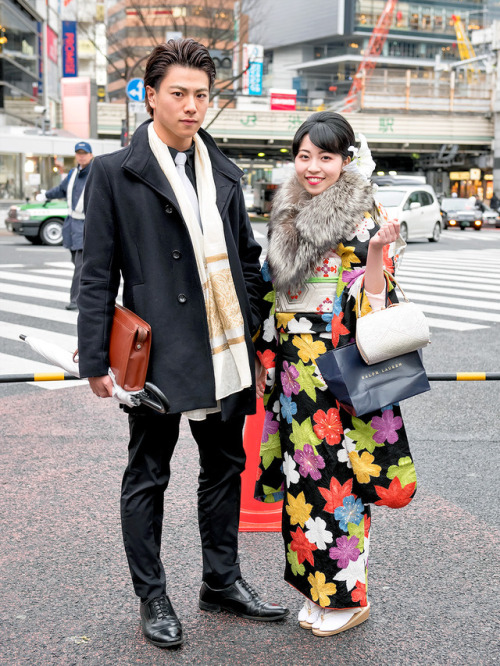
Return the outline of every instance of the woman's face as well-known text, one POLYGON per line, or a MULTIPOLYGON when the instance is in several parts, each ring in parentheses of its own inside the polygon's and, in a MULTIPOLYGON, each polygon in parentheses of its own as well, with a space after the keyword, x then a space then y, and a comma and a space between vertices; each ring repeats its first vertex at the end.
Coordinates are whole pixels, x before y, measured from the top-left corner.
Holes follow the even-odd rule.
POLYGON ((323 192, 332 185, 337 182, 341 173, 342 167, 351 160, 348 156, 344 161, 340 154, 330 153, 319 148, 311 142, 309 135, 306 135, 302 141, 297 155, 295 159, 295 168, 299 181, 309 194, 315 196, 323 192))

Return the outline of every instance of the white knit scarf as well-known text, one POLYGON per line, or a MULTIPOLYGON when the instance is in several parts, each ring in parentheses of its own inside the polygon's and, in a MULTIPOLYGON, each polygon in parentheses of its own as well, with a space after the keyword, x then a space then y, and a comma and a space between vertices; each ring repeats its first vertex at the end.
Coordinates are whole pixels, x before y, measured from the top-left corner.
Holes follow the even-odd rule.
MULTIPOLYGON (((244 322, 231 272, 225 239, 222 219, 216 204, 216 189, 208 150, 198 134, 194 135, 195 149, 195 167, 199 207, 203 231, 200 227, 191 203, 176 168, 167 145, 161 140, 150 122, 148 129, 149 145, 172 188, 179 205, 191 239, 204 296, 212 356, 217 401, 252 385, 252 380, 247 348, 244 333, 244 322)), ((215 409, 207 409, 186 413, 191 419, 200 420, 215 409)))

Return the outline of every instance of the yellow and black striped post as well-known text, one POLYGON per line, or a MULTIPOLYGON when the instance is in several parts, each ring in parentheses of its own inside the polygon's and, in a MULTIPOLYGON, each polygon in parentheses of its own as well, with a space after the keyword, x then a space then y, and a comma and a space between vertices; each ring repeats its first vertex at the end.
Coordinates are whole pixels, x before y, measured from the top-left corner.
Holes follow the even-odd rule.
POLYGON ((429 381, 489 381, 500 380, 500 373, 472 372, 459 372, 455 373, 442 373, 434 374, 432 373, 427 375, 429 381))
MULTIPOLYGON (((493 381, 500 380, 500 373, 472 372, 459 372, 455 373, 432 373, 427 375, 428 381, 493 381)), ((47 373, 15 374, 0 376, 0 383, 32 382, 70 380, 81 379, 61 371, 61 373, 47 373)))
POLYGON ((60 373, 42 373, 20 374, 13 374, 0 376, 0 383, 32 382, 49 381, 72 380, 77 380, 81 378, 62 372, 60 373))

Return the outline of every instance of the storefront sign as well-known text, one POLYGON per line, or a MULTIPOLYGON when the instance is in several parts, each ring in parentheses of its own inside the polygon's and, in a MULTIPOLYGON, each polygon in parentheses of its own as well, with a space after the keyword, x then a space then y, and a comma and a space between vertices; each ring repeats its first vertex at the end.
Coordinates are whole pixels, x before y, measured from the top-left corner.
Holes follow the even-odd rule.
POLYGON ((242 79, 242 89, 244 94, 253 95, 262 95, 263 69, 263 62, 264 50, 262 45, 254 44, 244 44, 242 53, 243 59, 243 69, 246 70, 242 79))
POLYGON ((271 110, 283 110, 287 111, 296 110, 296 103, 297 91, 290 89, 283 90, 281 89, 270 89, 270 106, 271 110))
POLYGON ((38 44, 38 96, 42 98, 43 92, 43 50, 42 27, 42 22, 37 22, 37 28, 38 36, 37 40, 38 44))
POLYGON ((473 180, 481 180, 481 170, 478 168, 471 168, 470 171, 470 179, 473 180))
POLYGON ((55 32, 48 26, 46 32, 47 40, 47 55, 50 60, 56 64, 57 64, 58 60, 57 36, 55 32))
POLYGON ((62 77, 74 77, 78 76, 77 34, 77 21, 62 21, 62 41, 63 45, 62 49, 63 61, 63 68, 62 77))
POLYGON ((470 172, 468 171, 464 171, 460 172, 450 172, 449 176, 451 181, 452 180, 469 180, 470 176, 470 172))

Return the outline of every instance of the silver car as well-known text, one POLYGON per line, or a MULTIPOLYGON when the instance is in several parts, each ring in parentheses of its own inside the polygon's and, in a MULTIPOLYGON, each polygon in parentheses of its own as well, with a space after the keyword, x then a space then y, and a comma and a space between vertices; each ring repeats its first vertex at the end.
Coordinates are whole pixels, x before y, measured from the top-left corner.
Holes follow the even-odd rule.
POLYGON ((413 185, 389 185, 379 187, 375 195, 376 200, 385 208, 390 219, 397 219, 400 223, 400 234, 404 241, 427 237, 430 242, 438 242, 441 234, 442 222, 440 207, 435 192, 431 186, 424 184, 415 184, 413 185))

